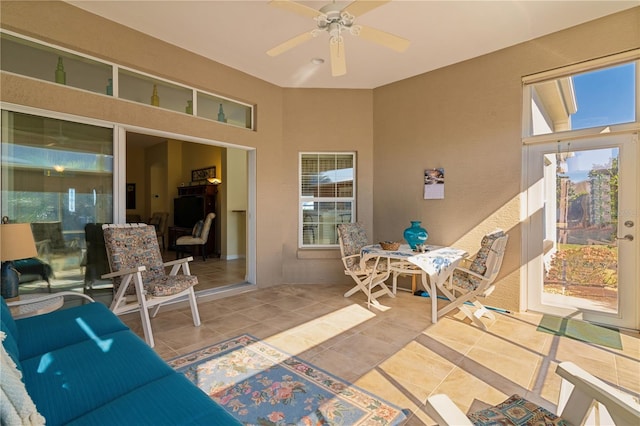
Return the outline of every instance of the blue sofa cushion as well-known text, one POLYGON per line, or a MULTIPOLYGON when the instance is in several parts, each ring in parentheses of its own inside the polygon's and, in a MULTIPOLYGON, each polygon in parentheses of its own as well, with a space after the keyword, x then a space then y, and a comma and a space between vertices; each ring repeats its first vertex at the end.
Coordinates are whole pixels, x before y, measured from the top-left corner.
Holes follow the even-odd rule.
POLYGON ((6 336, 2 343, 5 349, 16 365, 18 369, 21 369, 18 341, 19 337, 17 326, 12 316, 9 308, 4 298, 0 297, 2 299, 0 302, 0 331, 4 332, 6 336))
POLYGON ((24 382, 38 410, 47 419, 47 425, 64 424, 112 401, 134 389, 174 373, 173 369, 166 364, 159 356, 136 335, 127 330, 101 336, 57 349, 32 358, 22 360, 24 382))
POLYGON ((182 374, 175 373, 136 389, 101 407, 70 422, 69 425, 95 425, 108 423, 114 425, 166 426, 183 425, 212 425, 221 426, 241 424, 220 406, 216 404, 203 392, 186 379, 182 374))
POLYGON ((94 336, 101 336, 119 331, 128 330, 127 326, 104 305, 100 303, 89 303, 84 305, 56 311, 46 314, 17 320, 15 323, 19 334, 27 337, 19 340, 20 359, 26 359, 80 342, 89 340, 94 336))

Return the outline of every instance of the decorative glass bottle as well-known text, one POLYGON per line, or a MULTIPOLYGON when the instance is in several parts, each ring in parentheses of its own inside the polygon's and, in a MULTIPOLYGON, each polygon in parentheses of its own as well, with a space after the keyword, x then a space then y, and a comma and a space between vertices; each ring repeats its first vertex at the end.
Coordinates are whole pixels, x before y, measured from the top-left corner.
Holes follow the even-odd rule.
POLYGON ((151 98, 151 105, 155 106, 159 106, 160 102, 159 95, 158 97, 157 85, 154 84, 153 87, 153 92, 151 98))
POLYGON ((60 57, 58 58, 57 67, 55 73, 55 82, 59 84, 66 84, 66 73, 64 69, 63 59, 64 58, 60 57))
POLYGON ((218 119, 219 122, 224 122, 225 124, 227 120, 226 119, 223 108, 222 104, 219 104, 218 119))
POLYGON ((412 249, 416 249, 417 244, 425 244, 428 237, 428 233, 425 229, 421 227, 421 221, 411 221, 411 226, 404 230, 403 236, 412 249))

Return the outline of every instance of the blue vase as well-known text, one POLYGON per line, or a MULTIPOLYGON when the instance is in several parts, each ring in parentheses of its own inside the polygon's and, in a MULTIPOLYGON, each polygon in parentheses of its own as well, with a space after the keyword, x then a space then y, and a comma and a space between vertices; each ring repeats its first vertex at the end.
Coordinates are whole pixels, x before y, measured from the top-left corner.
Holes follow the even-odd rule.
POLYGON ((428 233, 425 229, 421 227, 421 221, 411 221, 411 226, 404 230, 403 236, 412 249, 416 249, 416 245, 421 244, 425 244, 428 237, 428 233))

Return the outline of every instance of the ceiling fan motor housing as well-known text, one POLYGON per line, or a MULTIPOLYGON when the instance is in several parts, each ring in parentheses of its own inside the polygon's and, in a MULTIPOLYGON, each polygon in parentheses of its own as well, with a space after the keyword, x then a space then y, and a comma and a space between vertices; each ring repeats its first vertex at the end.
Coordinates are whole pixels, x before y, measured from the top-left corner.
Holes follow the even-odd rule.
POLYGON ((321 15, 316 18, 318 29, 325 30, 333 37, 338 37, 343 29, 348 29, 354 24, 355 17, 347 12, 343 12, 339 5, 332 3, 326 5, 320 9, 321 15))

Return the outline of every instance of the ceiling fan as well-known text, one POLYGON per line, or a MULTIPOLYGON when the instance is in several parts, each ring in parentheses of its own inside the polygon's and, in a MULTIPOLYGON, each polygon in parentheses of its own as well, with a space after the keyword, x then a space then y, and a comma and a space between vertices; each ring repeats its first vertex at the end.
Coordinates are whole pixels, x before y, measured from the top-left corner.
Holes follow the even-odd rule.
POLYGON ((313 18, 316 22, 316 28, 292 38, 266 52, 270 56, 276 56, 283 53, 324 32, 329 34, 332 77, 346 74, 346 63, 343 34, 347 32, 399 52, 405 51, 409 46, 409 40, 380 30, 355 23, 357 17, 387 3, 392 0, 356 0, 343 8, 334 1, 318 10, 290 0, 271 0, 270 5, 290 11, 306 17, 313 18))

